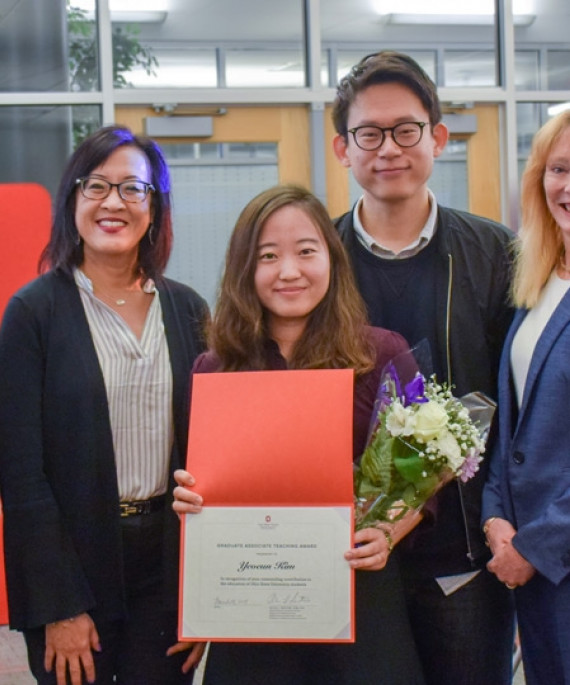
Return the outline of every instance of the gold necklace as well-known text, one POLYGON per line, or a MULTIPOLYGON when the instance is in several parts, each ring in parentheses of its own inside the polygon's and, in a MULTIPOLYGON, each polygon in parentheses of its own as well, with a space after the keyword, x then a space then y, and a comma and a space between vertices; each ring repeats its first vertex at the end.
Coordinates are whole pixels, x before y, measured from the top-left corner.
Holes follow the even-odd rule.
MULTIPOLYGON (((121 307, 127 305, 128 300, 123 297, 116 298, 104 290, 98 285, 91 281, 94 295, 96 290, 108 300, 114 302, 114 304, 121 307)), ((156 289, 153 279, 147 279, 142 288, 140 290, 146 294, 154 294, 156 289)), ((131 291, 134 295, 134 291, 131 286, 130 288, 126 288, 127 292, 131 291)), ((139 281, 134 282, 138 283, 139 281)))
POLYGON ((111 301, 118 306, 123 306, 127 304, 127 300, 122 297, 116 298, 103 290, 99 285, 95 286, 93 283, 93 293, 97 295, 99 293, 104 296, 107 300, 111 301), (98 293, 95 292, 97 289, 98 293))

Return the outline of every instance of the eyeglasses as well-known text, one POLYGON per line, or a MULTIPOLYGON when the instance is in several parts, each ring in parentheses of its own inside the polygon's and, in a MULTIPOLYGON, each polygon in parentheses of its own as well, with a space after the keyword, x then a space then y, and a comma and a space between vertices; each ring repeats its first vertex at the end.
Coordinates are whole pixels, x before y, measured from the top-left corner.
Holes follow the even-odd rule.
POLYGON ((423 134, 424 127, 428 125, 426 122, 404 122, 392 127, 381 127, 370 125, 358 126, 347 131, 353 135, 356 145, 360 148, 367 151, 371 151, 379 149, 383 144, 385 140, 387 132, 390 132, 393 140, 398 146, 405 148, 413 147, 419 143, 423 134))
POLYGON ((103 179, 95 177, 85 177, 76 180, 76 185, 79 185, 82 193, 85 198, 93 200, 102 200, 106 198, 110 195, 112 188, 116 187, 120 196, 124 201, 134 203, 140 203, 144 201, 149 192, 154 192, 155 188, 152 184, 137 180, 132 180, 126 181, 116 184, 111 183, 103 179))

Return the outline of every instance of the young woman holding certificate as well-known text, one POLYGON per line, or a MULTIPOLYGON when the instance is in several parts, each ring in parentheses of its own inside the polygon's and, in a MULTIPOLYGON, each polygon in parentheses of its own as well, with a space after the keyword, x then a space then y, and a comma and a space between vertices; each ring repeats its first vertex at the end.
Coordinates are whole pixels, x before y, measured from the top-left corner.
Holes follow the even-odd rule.
MULTIPOLYGON (((340 240, 322 204, 306 190, 292 186, 281 186, 265 191, 252 200, 241 213, 230 240, 220 295, 209 335, 210 351, 198 357, 192 373, 264 370, 353 368, 355 372, 354 401, 354 459, 362 454, 382 369, 386 362, 407 349, 407 343, 396 333, 366 326, 364 311, 340 240)), ((395 542, 380 529, 370 528, 355 532, 355 547, 345 553, 346 562, 356 569, 356 642, 352 644, 282 643, 212 643, 207 660, 204 683, 211 685, 247 685, 255 683, 329 685, 365 685, 369 684, 414 685, 424 683, 408 623, 400 581, 397 557, 391 550, 395 542)), ((174 509, 180 514, 200 512, 203 498, 193 489, 194 479, 187 471, 177 471, 174 509)))

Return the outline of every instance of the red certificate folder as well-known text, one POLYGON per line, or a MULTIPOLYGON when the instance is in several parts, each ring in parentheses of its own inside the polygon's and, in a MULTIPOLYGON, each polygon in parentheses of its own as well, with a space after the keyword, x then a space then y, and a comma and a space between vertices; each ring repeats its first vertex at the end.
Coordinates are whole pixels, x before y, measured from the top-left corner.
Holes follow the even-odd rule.
POLYGON ((353 501, 352 462, 353 370, 336 370, 269 371, 205 374, 194 374, 188 448, 187 468, 196 479, 196 489, 203 497, 206 505, 238 506, 249 505, 350 505, 353 501))
MULTIPOLYGON (((193 380, 187 463, 187 468, 196 479, 195 489, 204 497, 204 507, 353 507, 352 436, 353 396, 353 370, 292 370, 203 374, 195 374, 193 380)), ((184 603, 184 546, 185 534, 183 522, 181 576, 181 617, 184 603)), ((202 639, 225 639, 205 634, 202 639)), ((353 597, 353 573, 349 592, 353 597)), ((346 641, 354 640, 352 627, 352 633, 346 641)), ((189 639, 181 630, 182 639, 189 639)), ((353 612, 353 602, 351 598, 351 617, 353 612)))

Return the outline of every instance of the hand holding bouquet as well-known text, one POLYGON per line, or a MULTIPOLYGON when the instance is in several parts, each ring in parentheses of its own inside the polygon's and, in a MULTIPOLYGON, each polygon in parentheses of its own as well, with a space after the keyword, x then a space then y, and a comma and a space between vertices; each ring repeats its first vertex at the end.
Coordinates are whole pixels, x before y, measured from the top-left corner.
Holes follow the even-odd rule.
POLYGON ((494 410, 494 403, 478 393, 473 393, 459 401, 445 385, 438 384, 433 376, 428 381, 419 373, 403 388, 395 367, 391 362, 385 372, 367 446, 355 470, 354 482, 356 530, 380 524, 393 524, 400 520, 411 510, 418 511, 432 495, 451 479, 459 477, 464 483, 476 474, 485 448, 484 436, 488 430, 494 410), (479 419, 474 423, 464 401, 479 409, 479 419))

